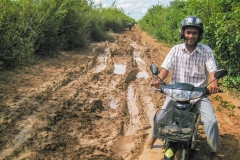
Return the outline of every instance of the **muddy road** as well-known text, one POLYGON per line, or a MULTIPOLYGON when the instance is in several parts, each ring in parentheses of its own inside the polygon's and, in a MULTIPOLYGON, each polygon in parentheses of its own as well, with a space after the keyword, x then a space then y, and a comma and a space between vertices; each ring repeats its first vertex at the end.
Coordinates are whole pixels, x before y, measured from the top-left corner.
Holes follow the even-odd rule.
MULTIPOLYGON (((0 159, 12 160, 16 159, 111 159, 116 160, 125 159, 162 159, 163 151, 161 147, 162 141, 158 140, 152 149, 148 149, 144 146, 147 138, 151 132, 152 119, 156 109, 160 108, 165 99, 163 95, 154 91, 148 91, 150 85, 156 78, 150 74, 149 66, 152 62, 159 66, 170 49, 166 45, 158 43, 136 27, 131 30, 120 34, 111 34, 115 39, 111 42, 94 43, 88 48, 83 50, 62 52, 60 56, 43 60, 32 66, 25 67, 18 70, 1 72, 0 81, 0 159)), ((232 112, 223 108, 217 108, 219 101, 212 99, 219 123, 221 144, 219 155, 225 160, 240 160, 240 108, 240 101, 226 93, 222 93, 218 95, 237 106, 232 112)), ((205 138, 204 132, 200 131, 199 149, 193 159, 209 160, 209 150, 205 138)))

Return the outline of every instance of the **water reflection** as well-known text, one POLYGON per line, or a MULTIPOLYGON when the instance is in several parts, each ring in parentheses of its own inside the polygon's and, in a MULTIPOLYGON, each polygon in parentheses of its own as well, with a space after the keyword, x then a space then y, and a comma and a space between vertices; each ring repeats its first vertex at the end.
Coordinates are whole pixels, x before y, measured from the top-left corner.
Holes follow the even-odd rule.
POLYGON ((152 100, 151 97, 144 97, 144 101, 145 101, 148 107, 148 113, 147 113, 150 125, 152 126, 153 124, 153 118, 155 114, 155 108, 153 102, 152 104, 152 100))
POLYGON ((124 74, 126 71, 126 66, 124 65, 118 64, 114 64, 114 74, 124 74))
POLYGON ((98 73, 105 69, 107 65, 103 64, 96 66, 95 73, 98 73))
POLYGON ((139 57, 135 57, 137 58, 133 58, 138 62, 146 63, 139 57))
POLYGON ((130 87, 129 85, 128 90, 128 108, 130 116, 130 122, 127 132, 126 130, 126 135, 130 135, 135 133, 139 128, 139 124, 140 122, 138 114, 138 108, 136 104, 136 96, 134 91, 131 85, 130 87))
POLYGON ((117 109, 117 102, 113 101, 111 101, 110 104, 110 108, 115 109, 117 109))
MULTIPOLYGON (((26 125, 25 125, 18 135, 15 136, 14 139, 11 140, 12 144, 12 145, 7 147, 7 149, 2 150, 2 151, 0 155, 0 159, 4 159, 11 154, 18 148, 19 148, 21 144, 23 144, 26 140, 27 142, 27 139, 31 137, 31 131, 32 127, 36 120, 36 116, 34 115, 31 116, 27 118, 29 119, 25 120, 29 123, 26 125)), ((26 124, 25 122, 24 124, 26 124)))
POLYGON ((95 71, 93 72, 98 73, 105 69, 107 65, 106 66, 107 63, 109 48, 105 48, 104 53, 103 54, 99 54, 97 58, 97 63, 99 64, 95 67, 95 71))
POLYGON ((139 72, 136 76, 136 78, 143 78, 147 79, 149 76, 149 74, 145 71, 141 71, 143 72, 139 72))

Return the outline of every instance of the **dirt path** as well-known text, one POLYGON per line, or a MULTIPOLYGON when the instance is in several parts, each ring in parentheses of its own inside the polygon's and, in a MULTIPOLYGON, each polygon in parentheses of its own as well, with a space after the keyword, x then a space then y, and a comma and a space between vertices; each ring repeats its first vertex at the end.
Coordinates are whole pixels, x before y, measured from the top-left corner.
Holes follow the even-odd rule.
MULTIPOLYGON (((62 52, 60 56, 56 58, 49 58, 33 66, 24 68, 20 70, 1 72, 0 79, 0 159, 111 159, 118 160, 137 159, 141 160, 150 159, 161 159, 163 150, 161 148, 162 143, 159 139, 152 149, 147 149, 144 145, 147 138, 151 131, 152 119, 156 109, 161 107, 165 97, 158 93, 148 91, 150 83, 156 79, 150 73, 149 66, 152 62, 159 66, 170 49, 165 45, 158 43, 136 27, 131 31, 126 31, 121 34, 112 34, 116 39, 112 42, 105 42, 92 44, 88 49, 71 52, 62 52)), ((220 96, 239 107, 230 112, 223 108, 217 108, 219 101, 213 101, 219 122, 220 130, 221 146, 219 154, 226 160, 236 160, 240 159, 239 148, 240 150, 240 110, 239 112, 240 101, 223 92, 220 96)), ((202 133, 203 140, 199 145, 199 149, 194 159, 207 160, 209 154, 208 147, 204 138, 204 133, 202 133)))

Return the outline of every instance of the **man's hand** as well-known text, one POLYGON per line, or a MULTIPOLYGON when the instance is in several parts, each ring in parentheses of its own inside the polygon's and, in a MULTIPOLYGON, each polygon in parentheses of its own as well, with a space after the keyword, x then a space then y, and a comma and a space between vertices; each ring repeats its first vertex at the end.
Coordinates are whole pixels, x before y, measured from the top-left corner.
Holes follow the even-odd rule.
POLYGON ((168 75, 169 71, 164 68, 162 68, 162 69, 158 76, 159 79, 157 81, 153 82, 154 87, 157 88, 161 88, 163 81, 168 75), (163 80, 160 80, 161 79, 163 80))
POLYGON ((213 83, 208 87, 210 94, 218 93, 220 89, 221 88, 217 87, 219 86, 214 83, 213 83))
POLYGON ((214 75, 216 71, 214 71, 210 73, 210 80, 213 81, 208 88, 211 95, 212 94, 219 92, 220 88, 218 86, 218 81, 219 80, 215 79, 214 75))
POLYGON ((161 80, 156 80, 158 81, 153 82, 154 87, 157 88, 161 88, 162 84, 161 80))

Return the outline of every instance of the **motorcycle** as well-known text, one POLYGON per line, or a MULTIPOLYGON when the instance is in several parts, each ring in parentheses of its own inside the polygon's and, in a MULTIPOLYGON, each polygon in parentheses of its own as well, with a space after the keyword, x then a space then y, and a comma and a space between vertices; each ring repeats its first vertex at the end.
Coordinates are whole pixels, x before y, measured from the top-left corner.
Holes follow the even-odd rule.
POLYGON ((198 110, 194 106, 191 102, 192 100, 196 100, 210 95, 209 91, 206 87, 210 84, 215 80, 223 77, 228 74, 227 70, 223 69, 217 71, 214 75, 215 79, 209 83, 204 87, 194 87, 192 84, 184 83, 166 84, 158 75, 159 72, 157 67, 153 64, 151 64, 150 67, 152 74, 157 76, 162 82, 161 88, 154 88, 150 89, 159 91, 164 94, 168 97, 173 100, 173 106, 171 110, 166 110, 160 109, 156 111, 154 118, 154 137, 164 140, 164 145, 165 151, 164 160, 189 160, 191 153, 196 149, 197 137, 198 127, 202 124, 198 110), (174 150, 168 153, 169 149, 174 150), (158 119, 161 114, 161 120, 158 119))

